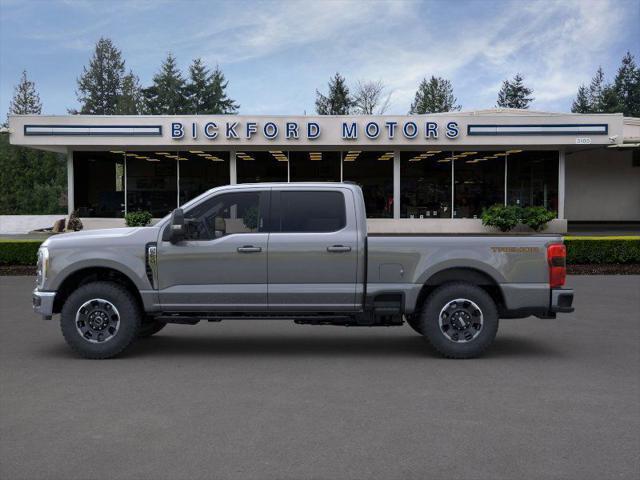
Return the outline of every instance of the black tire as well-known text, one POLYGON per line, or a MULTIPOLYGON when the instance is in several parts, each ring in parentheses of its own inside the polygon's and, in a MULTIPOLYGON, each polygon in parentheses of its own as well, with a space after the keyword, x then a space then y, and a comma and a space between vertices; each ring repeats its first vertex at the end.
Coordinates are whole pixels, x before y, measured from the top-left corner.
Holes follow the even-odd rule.
POLYGON ((429 295, 420 316, 421 330, 425 337, 435 350, 445 357, 461 359, 477 357, 483 353, 493 342, 497 333, 499 321, 497 308, 495 302, 487 292, 478 286, 463 282, 455 282, 440 286, 429 295), (441 326, 441 312, 443 325, 441 326))
POLYGON ((423 335, 421 328, 421 316, 418 314, 412 314, 414 315, 410 315, 406 316, 406 321, 409 326, 416 332, 421 335, 423 335))
POLYGON ((138 338, 146 338, 151 336, 157 333, 165 327, 167 323, 156 320, 152 317, 147 317, 142 323, 138 332, 138 338))
POLYGON ((102 359, 111 358, 123 352, 137 337, 142 317, 140 307, 135 297, 124 287, 116 283, 103 281, 95 281, 81 286, 68 297, 63 306, 61 314, 61 327, 62 333, 67 343, 76 353, 85 358, 94 359, 102 359), (92 319, 90 315, 97 315, 98 319, 92 319), (93 329, 97 322, 99 330, 93 329))

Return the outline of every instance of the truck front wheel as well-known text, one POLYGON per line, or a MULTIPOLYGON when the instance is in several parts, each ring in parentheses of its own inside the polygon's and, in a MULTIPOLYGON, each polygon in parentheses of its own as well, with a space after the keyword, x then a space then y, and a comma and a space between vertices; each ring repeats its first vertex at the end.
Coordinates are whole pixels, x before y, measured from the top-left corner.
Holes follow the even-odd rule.
POLYGON ((449 358, 472 358, 480 355, 491 345, 495 338, 498 327, 498 314, 495 302, 486 291, 475 285, 462 282, 456 282, 440 286, 430 294, 426 301, 420 316, 420 330, 432 346, 442 355, 449 358))
POLYGON ((138 335, 141 321, 141 314, 139 304, 131 293, 121 285, 112 282, 96 281, 81 286, 66 299, 61 312, 61 328, 63 336, 70 347, 82 357, 93 359, 102 359, 114 357, 126 349, 138 335))

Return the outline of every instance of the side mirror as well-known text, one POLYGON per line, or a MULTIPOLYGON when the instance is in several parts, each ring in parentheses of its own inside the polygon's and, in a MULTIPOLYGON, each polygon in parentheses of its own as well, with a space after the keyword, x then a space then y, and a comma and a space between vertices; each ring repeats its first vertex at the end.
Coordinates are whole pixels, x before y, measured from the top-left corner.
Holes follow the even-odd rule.
POLYGON ((169 238, 168 238, 171 243, 177 243, 185 239, 185 224, 184 213, 181 208, 177 208, 172 212, 171 219, 169 227, 169 238))

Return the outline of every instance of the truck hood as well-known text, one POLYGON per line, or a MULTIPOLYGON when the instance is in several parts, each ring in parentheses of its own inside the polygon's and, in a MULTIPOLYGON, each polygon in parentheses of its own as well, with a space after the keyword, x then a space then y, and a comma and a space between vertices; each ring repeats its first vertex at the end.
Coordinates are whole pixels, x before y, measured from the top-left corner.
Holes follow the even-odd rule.
POLYGON ((119 228, 88 230, 61 234, 50 237, 43 243, 43 246, 53 249, 59 248, 80 247, 89 247, 99 245, 107 245, 112 246, 119 244, 142 243, 143 245, 148 242, 156 241, 158 234, 158 228, 154 227, 132 227, 128 228, 119 228))

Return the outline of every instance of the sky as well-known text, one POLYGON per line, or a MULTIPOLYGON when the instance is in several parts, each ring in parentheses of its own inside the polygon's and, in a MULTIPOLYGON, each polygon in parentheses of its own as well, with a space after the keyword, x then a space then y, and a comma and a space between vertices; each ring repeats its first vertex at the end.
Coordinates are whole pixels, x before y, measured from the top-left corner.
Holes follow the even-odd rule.
POLYGON ((314 114, 315 89, 326 92, 328 79, 339 71, 353 87, 357 81, 382 80, 390 95, 389 114, 406 114, 421 79, 433 75, 451 79, 458 102, 466 110, 494 107, 501 82, 520 72, 536 97, 530 108, 545 111, 568 111, 580 83, 588 83, 600 64, 611 81, 627 49, 640 65, 640 0, 484 1, 345 1, 323 0, 292 1, 35 0, 0 0, 0 116, 4 117, 23 68, 35 83, 43 104, 43 114, 62 114, 78 106, 75 91, 77 78, 88 63, 97 40, 102 36, 111 38, 123 54, 127 67, 140 77, 141 83, 148 86, 169 51, 173 53, 184 73, 193 59, 200 57, 210 66, 220 65, 229 82, 228 95, 240 104, 240 114, 314 114))

